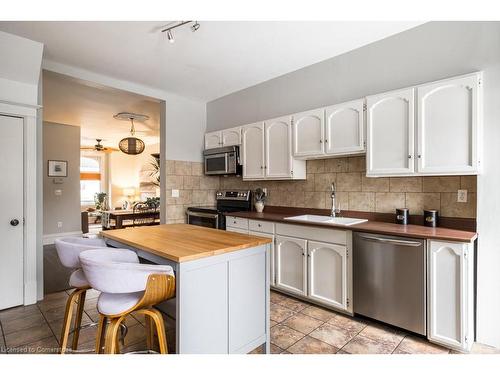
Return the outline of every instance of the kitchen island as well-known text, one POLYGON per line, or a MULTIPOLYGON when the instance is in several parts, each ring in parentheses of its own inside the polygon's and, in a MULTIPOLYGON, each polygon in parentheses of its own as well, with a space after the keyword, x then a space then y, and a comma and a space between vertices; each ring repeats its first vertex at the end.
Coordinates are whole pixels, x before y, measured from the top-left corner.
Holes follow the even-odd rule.
POLYGON ((192 353, 247 353, 261 345, 265 346, 266 354, 270 351, 269 298, 270 239, 183 224, 172 224, 105 231, 102 234, 109 246, 135 250, 139 257, 155 264, 171 265, 175 271, 176 281, 175 315, 176 327, 176 352, 181 354, 192 353))

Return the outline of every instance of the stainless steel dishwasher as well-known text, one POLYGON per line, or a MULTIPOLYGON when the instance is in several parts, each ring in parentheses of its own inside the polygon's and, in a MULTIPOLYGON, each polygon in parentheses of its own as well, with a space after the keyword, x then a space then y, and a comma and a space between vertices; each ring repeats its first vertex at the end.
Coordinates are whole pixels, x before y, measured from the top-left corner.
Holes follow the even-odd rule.
POLYGON ((354 280, 353 301, 354 312, 422 335, 426 335, 426 260, 424 240, 418 239, 379 235, 367 233, 354 233, 353 244, 353 276, 354 280))

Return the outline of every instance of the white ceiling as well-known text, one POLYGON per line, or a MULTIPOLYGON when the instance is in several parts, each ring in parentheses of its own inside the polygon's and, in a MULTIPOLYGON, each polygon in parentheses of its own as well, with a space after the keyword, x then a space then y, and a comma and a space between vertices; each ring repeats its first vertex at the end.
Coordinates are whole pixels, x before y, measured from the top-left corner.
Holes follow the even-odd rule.
POLYGON ((44 121, 59 123, 81 127, 81 144, 91 146, 96 144, 96 138, 102 138, 104 146, 117 147, 119 141, 130 134, 130 122, 117 120, 112 117, 119 112, 133 112, 147 115, 151 118, 144 122, 135 122, 136 136, 143 140, 146 144, 154 144, 159 142, 159 128, 160 104, 148 98, 127 92, 99 86, 52 72, 43 71, 43 117, 44 121))
POLYGON ((85 69, 94 72, 160 89, 204 101, 209 101, 225 95, 349 51, 421 24, 421 22, 392 22, 290 21, 200 21, 201 28, 193 34, 187 26, 174 30, 175 44, 169 44, 160 29, 171 21, 145 22, 48 22, 17 21, 13 22, 0 22, 0 30, 15 34, 44 43, 44 59, 85 69))

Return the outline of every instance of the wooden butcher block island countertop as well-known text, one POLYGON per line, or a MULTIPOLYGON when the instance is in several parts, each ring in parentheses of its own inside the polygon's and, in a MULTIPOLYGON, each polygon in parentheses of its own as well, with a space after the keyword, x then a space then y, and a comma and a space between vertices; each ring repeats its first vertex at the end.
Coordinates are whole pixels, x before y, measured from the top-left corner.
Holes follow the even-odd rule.
POLYGON ((147 226, 132 228, 103 231, 102 236, 107 239, 114 240, 142 250, 150 252, 156 255, 173 261, 179 263, 226 253, 264 245, 270 243, 271 239, 260 237, 230 232, 197 226, 184 224, 166 224, 162 225, 147 226))

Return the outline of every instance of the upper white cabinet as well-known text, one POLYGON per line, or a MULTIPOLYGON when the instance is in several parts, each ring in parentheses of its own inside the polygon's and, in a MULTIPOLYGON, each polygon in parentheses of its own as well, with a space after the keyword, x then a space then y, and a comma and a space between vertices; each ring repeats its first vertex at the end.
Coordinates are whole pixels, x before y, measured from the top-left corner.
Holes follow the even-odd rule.
POLYGON ((222 138, 222 132, 220 131, 215 131, 217 132, 213 132, 207 133, 205 135, 205 149, 210 149, 215 148, 222 147, 222 141, 221 136, 222 138))
POLYGON ((242 128, 242 146, 241 155, 243 166, 243 178, 252 179, 261 179, 265 178, 264 163, 264 123, 256 123, 254 124, 247 125, 242 128))
POLYGON ((476 174, 480 172, 480 146, 482 115, 482 73, 475 73, 431 83, 411 88, 367 97, 367 176, 445 175, 476 174))
POLYGON ((307 245, 306 240, 282 236, 276 236, 275 254, 276 268, 276 286, 291 293, 303 296, 307 296, 307 256, 306 258, 307 245))
POLYGON ((243 127, 242 153, 243 167, 243 179, 248 180, 275 179, 306 179, 306 170, 305 161, 293 159, 291 148, 292 136, 291 120, 289 116, 275 119, 268 120, 263 123, 248 125, 243 127))
POLYGON ((389 175, 393 176, 410 174, 414 172, 414 89, 410 88, 367 97, 367 176, 380 176, 389 175))
POLYGON ((360 99, 324 108, 299 113, 292 116, 293 124, 293 153, 296 158, 308 159, 322 157, 351 155, 365 152, 364 125, 364 99, 360 99))
POLYGON ((429 240, 428 245, 428 322, 428 339, 434 342, 464 351, 470 350, 474 340, 474 272, 473 245, 468 243, 458 243, 429 240))
POLYGON ((328 107, 325 110, 325 123, 324 150, 326 155, 343 155, 361 153, 365 152, 364 125, 364 99, 360 99, 328 107))
POLYGON ((305 157, 319 155, 324 155, 324 149, 323 144, 324 136, 324 109, 317 109, 314 110, 303 112, 292 115, 293 127, 293 154, 297 157, 305 157))
POLYGON ((457 78, 444 80, 417 87, 418 126, 417 141, 417 150, 418 172, 424 174, 472 174, 478 172, 478 141, 479 101, 480 95, 479 91, 481 74, 473 74, 457 78))
POLYGON ((349 306, 347 294, 347 250, 346 246, 325 243, 312 241, 308 241, 308 255, 309 259, 308 266, 308 272, 309 298, 341 310, 348 310, 349 306))
POLYGON ((265 122, 265 167, 266 177, 271 178, 286 178, 291 176, 292 170, 291 136, 291 124, 290 117, 283 117, 273 120, 269 120, 265 122))
POLYGON ((222 145, 223 147, 227 146, 231 146, 240 145, 241 143, 241 127, 235 127, 237 128, 233 128, 227 129, 222 131, 222 145))
POLYGON ((241 144, 241 127, 235 127, 233 128, 227 129, 220 131, 210 132, 205 134, 205 149, 209 149, 228 146, 233 146, 241 144))

